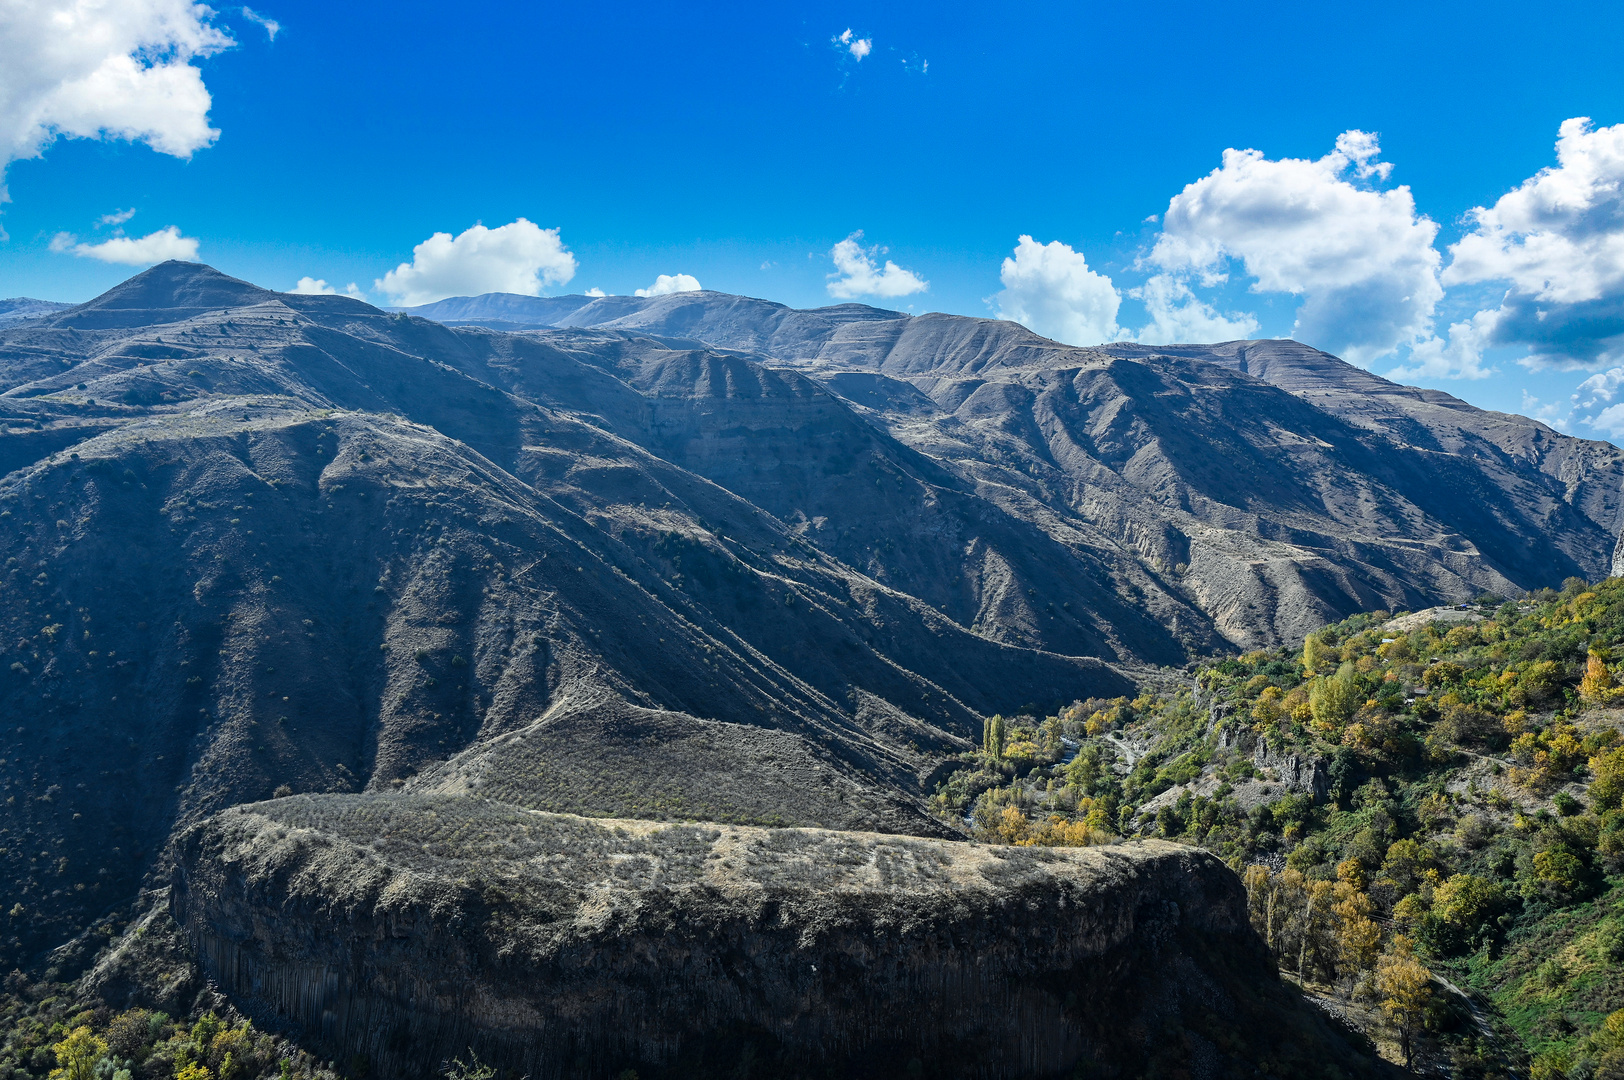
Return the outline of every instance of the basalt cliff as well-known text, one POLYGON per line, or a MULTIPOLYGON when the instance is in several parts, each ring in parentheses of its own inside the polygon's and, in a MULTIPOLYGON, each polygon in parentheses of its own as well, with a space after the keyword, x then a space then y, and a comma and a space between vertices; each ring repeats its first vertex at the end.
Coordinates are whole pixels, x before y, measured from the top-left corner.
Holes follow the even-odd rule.
POLYGON ((1210 854, 1160 841, 1089 849, 1005 848, 869 833, 580 819, 457 797, 301 796, 225 811, 182 839, 171 904, 208 970, 242 1007, 269 1023, 292 1022, 341 1060, 361 1060, 380 1076, 422 1076, 423 1064, 467 1055, 529 1077, 770 1075, 779 1077, 1250 1075, 1263 1063, 1286 1075, 1320 1075, 1331 1051, 1343 1075, 1374 1074, 1375 1066, 1284 990, 1247 919, 1245 895, 1234 875, 1210 854))

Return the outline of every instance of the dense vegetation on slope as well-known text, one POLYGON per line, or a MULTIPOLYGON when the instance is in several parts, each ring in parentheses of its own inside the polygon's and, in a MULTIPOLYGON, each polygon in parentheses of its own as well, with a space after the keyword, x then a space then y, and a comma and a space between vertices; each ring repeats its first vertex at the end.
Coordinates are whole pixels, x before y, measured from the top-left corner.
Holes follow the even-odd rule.
POLYGON ((337 1080, 339 1074, 281 1037, 256 1029, 247 1019, 224 1020, 212 1009, 202 1007, 192 1019, 172 1017, 163 1011, 137 1008, 116 1012, 104 1006, 86 1006, 67 985, 30 984, 14 974, 0 997, 0 1076, 14 1080, 47 1075, 58 1080, 247 1080, 257 1077, 276 1077, 280 1080, 337 1080))
POLYGON ((1575 579, 1516 603, 1498 600, 1390 619, 1384 611, 1357 616, 1309 636, 1300 650, 1259 651, 1198 668, 1192 682, 1135 699, 1085 702, 1041 722, 993 721, 983 747, 934 796, 940 813, 965 813, 981 839, 1023 844, 1091 843, 1115 834, 1164 836, 1213 849, 1244 875, 1257 927, 1285 970, 1325 995, 1331 1007, 1358 1018, 1378 1016, 1398 1055, 1448 1065, 1456 1075, 1502 1075, 1526 1056, 1535 1078, 1624 1076, 1624 779, 1624 579, 1590 585, 1575 579), (1425 977, 1428 969, 1466 990, 1476 1004, 1425 977))

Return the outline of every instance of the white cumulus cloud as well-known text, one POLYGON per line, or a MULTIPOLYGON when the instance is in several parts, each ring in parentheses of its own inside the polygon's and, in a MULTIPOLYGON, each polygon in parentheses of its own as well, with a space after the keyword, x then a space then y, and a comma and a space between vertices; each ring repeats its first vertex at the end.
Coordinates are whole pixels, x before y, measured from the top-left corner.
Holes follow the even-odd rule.
POLYGON ((660 274, 651 286, 635 290, 635 295, 639 297, 656 297, 675 293, 700 291, 702 287, 697 279, 690 275, 681 273, 674 275, 660 274))
POLYGON ((999 278, 1005 288, 993 297, 999 318, 1017 321, 1041 335, 1071 345, 1090 345, 1112 340, 1122 336, 1116 321, 1121 299, 1110 278, 1088 268, 1084 254, 1057 240, 1042 245, 1029 235, 1020 236, 1012 256, 1003 260, 999 278))
POLYGON ((57 137, 143 141, 157 151, 183 158, 212 143, 220 133, 209 125, 210 96, 193 61, 232 46, 233 40, 211 24, 212 10, 189 0, 5 0, 0 10, 0 172, 12 162, 38 156, 57 137))
POLYGON ((142 237, 134 238, 118 236, 96 244, 79 243, 72 234, 58 233, 49 244, 53 252, 66 253, 110 263, 138 266, 150 265, 169 260, 196 261, 199 244, 197 239, 182 236, 178 228, 172 225, 142 237))
POLYGON ((1589 426, 1608 433, 1616 439, 1624 434, 1624 402, 1613 403, 1624 388, 1624 367, 1616 366, 1590 376, 1580 383, 1572 396, 1572 414, 1589 426))
POLYGON ((566 283, 574 277, 578 262, 561 241, 558 228, 543 229, 523 217, 494 229, 477 224, 455 237, 440 231, 413 248, 413 261, 401 264, 374 283, 376 288, 401 306, 416 306, 451 297, 497 292, 538 295, 547 287, 566 283))
POLYGON ((1591 376, 1580 383, 1573 396, 1574 404, 1580 408, 1591 408, 1599 404, 1611 402, 1624 385, 1624 368, 1613 368, 1591 376))
MULTIPOLYGON (((1603 410, 1594 416, 1582 421, 1588 426, 1607 433, 1616 439, 1624 435, 1624 404, 1615 404, 1603 410)), ((1551 426, 1560 426, 1553 422, 1551 426)))
POLYGON ((133 208, 107 213, 98 219, 97 227, 118 226, 132 219, 137 211, 133 208))
POLYGON ((1499 370, 1482 366, 1482 353, 1493 329, 1490 313, 1480 312, 1468 319, 1451 324, 1446 337, 1431 337, 1415 343, 1404 363, 1385 374, 1389 379, 1402 380, 1420 377, 1434 377, 1475 379, 1489 377, 1499 370))
POLYGON ((1473 231, 1450 247, 1451 261, 1444 274, 1446 285, 1506 282, 1508 289, 1499 307, 1479 313, 1486 345, 1526 346, 1529 367, 1592 367, 1624 360, 1624 124, 1593 130, 1591 120, 1580 116, 1561 123, 1556 146, 1557 165, 1540 171, 1493 204, 1470 212, 1473 231))
POLYGON ((1161 233, 1147 261, 1167 272, 1216 280, 1232 261, 1240 261, 1256 292, 1283 292, 1303 297, 1292 336, 1362 365, 1430 335, 1433 313, 1444 292, 1438 278, 1441 257, 1433 245, 1438 225, 1418 213, 1408 187, 1379 190, 1372 182, 1387 179, 1392 165, 1376 160, 1380 149, 1375 135, 1350 130, 1339 136, 1331 153, 1316 160, 1292 159, 1270 160, 1257 150, 1225 150, 1220 168, 1190 184, 1169 202, 1161 233))
POLYGON ((871 53, 873 43, 871 38, 857 37, 849 27, 835 39, 836 43, 844 48, 859 62, 871 53))
POLYGON ((1185 282, 1169 274, 1157 274, 1149 278, 1144 285, 1130 292, 1144 304, 1151 321, 1135 335, 1137 341, 1148 344, 1203 343, 1250 339, 1259 331, 1260 324, 1254 316, 1244 313, 1222 314, 1196 296, 1185 282))
POLYGON ((828 275, 827 291, 833 298, 850 299, 865 295, 886 298, 895 298, 925 291, 930 283, 887 259, 882 267, 876 263, 876 257, 884 255, 888 249, 876 246, 865 249, 860 242, 864 233, 859 229, 834 246, 829 253, 837 272, 828 275))
MULTIPOLYGON (((341 291, 324 280, 306 276, 300 278, 293 289, 289 290, 292 294, 309 295, 339 295, 341 291)), ((356 283, 351 282, 342 290, 342 294, 359 299, 363 299, 363 295, 356 283)))
POLYGON ((248 7, 244 6, 241 10, 244 18, 262 27, 268 35, 268 40, 273 41, 282 28, 280 23, 276 20, 261 14, 248 7))

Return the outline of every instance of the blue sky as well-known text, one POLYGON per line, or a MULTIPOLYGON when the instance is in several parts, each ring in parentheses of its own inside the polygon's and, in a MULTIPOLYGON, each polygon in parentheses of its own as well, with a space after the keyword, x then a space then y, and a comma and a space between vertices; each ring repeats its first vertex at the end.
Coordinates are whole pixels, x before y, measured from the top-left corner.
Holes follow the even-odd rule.
POLYGON ((0 294, 81 301, 138 270, 142 258, 184 253, 271 288, 349 286, 378 304, 496 285, 552 293, 702 286, 810 307, 849 298, 907 310, 1015 317, 1061 339, 1298 336, 1369 366, 1489 407, 1534 413, 1580 435, 1624 437, 1624 201, 1624 8, 1614 5, 1027 4, 561 5, 321 4, 276 0, 206 12, 182 0, 123 0, 110 27, 63 0, 39 0, 37 24, 0 27, 0 115, 9 115, 0 294), (44 19, 54 9, 80 12, 70 30, 44 19))

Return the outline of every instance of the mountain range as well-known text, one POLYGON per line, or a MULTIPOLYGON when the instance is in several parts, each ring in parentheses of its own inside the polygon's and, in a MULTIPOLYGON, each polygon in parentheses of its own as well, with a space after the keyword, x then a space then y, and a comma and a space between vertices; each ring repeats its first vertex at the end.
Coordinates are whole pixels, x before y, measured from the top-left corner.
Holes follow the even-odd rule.
POLYGON ((0 325, 0 777, 0 876, 11 917, 0 962, 22 965, 95 926, 168 871, 175 836, 226 807, 296 792, 474 795, 537 811, 956 836, 924 803, 947 761, 979 740, 985 717, 1119 695, 1197 656, 1285 642, 1358 609, 1415 607, 1608 573, 1624 512, 1624 453, 1436 392, 1398 386, 1293 341, 1071 348, 1006 322, 844 305, 809 311, 709 291, 645 298, 483 296, 390 313, 346 297, 274 293, 195 264, 166 262, 91 301, 0 325))
MULTIPOLYGON (((937 314, 914 317, 853 304, 803 312, 748 298, 701 292, 653 297, 524 297, 502 294, 446 300, 412 312, 450 325, 554 333, 553 327, 676 337, 744 353, 771 366, 803 373, 849 403, 876 428, 947 467, 978 496, 1075 551, 1090 550, 1108 565, 1116 584, 1188 650, 1292 641, 1343 612, 1537 587, 1572 574, 1594 577, 1610 571, 1624 512, 1624 457, 1611 443, 1567 437, 1529 418, 1482 410, 1443 392, 1400 386, 1294 340, 1239 341, 1208 345, 1066 347, 1014 323, 937 314)), ((980 606, 969 617, 1002 639, 1077 652, 1032 610, 990 618, 980 606)), ((1147 640, 1136 654, 1161 661, 1147 640)))

